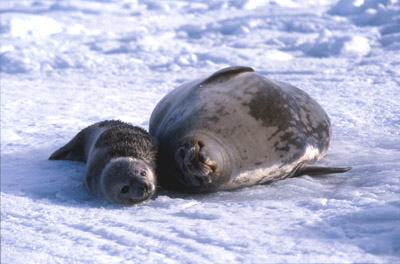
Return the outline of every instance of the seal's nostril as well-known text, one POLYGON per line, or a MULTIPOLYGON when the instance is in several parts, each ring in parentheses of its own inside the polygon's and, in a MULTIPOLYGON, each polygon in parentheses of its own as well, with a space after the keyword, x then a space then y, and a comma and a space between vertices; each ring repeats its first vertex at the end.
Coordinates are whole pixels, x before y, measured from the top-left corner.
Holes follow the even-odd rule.
POLYGON ((198 144, 200 148, 200 149, 204 147, 205 145, 203 142, 199 141, 198 140, 198 144))
POLYGON ((181 147, 179 151, 180 156, 183 160, 185 156, 185 151, 183 147, 181 147))
POLYGON ((148 193, 150 192, 152 188, 151 183, 143 183, 141 189, 142 192, 144 193, 148 193))
POLYGON ((129 187, 130 186, 126 185, 121 189, 121 194, 127 194, 129 191, 129 187))

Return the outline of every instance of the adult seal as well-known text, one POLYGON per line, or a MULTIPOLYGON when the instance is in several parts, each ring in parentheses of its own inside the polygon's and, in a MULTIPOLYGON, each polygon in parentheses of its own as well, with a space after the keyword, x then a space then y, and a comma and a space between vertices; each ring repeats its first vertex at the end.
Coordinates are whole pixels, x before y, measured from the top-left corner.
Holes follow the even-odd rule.
POLYGON ((325 155, 330 142, 331 128, 328 116, 318 103, 302 90, 283 82, 271 80, 255 72, 252 68, 236 66, 223 69, 206 78, 192 81, 173 90, 158 103, 151 116, 149 132, 159 140, 158 167, 158 179, 161 186, 188 192, 200 193, 231 189, 258 184, 264 184, 274 181, 306 174, 314 175, 344 172, 352 168, 337 168, 312 165, 325 155))
POLYGON ((87 187, 95 196, 104 198, 114 203, 127 204, 133 204, 142 202, 149 199, 155 192, 156 181, 155 170, 156 166, 155 162, 158 145, 156 139, 148 134, 145 130, 120 121, 110 120, 94 124, 82 130, 68 143, 56 151, 50 156, 49 160, 70 160, 79 161, 87 163, 85 179, 85 183, 87 187))

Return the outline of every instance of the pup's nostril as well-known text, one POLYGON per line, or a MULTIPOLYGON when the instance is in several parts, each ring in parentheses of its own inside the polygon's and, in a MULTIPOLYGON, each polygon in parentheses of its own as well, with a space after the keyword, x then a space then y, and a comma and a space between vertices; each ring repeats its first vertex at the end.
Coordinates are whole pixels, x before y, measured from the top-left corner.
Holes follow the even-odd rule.
POLYGON ((148 193, 150 192, 152 188, 152 184, 150 183, 143 183, 141 189, 142 192, 144 193, 148 193))
POLYGON ((129 191, 129 187, 130 186, 126 185, 121 189, 121 194, 127 194, 129 191))

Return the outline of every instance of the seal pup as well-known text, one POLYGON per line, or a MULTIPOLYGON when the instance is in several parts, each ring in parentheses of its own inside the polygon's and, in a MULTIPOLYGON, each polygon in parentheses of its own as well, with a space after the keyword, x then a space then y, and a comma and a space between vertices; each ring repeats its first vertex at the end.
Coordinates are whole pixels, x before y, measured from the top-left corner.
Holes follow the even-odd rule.
POLYGON ((314 175, 344 172, 352 168, 337 168, 312 165, 323 157, 328 149, 331 133, 330 119, 320 105, 302 90, 283 82, 271 80, 255 72, 252 68, 237 66, 220 70, 206 78, 194 80, 173 90, 159 102, 152 113, 148 132, 159 140, 158 169, 158 181, 161 186, 196 193, 212 192, 265 183, 306 174, 314 175))
POLYGON ((149 199, 155 193, 156 179, 155 173, 156 163, 155 163, 158 144, 155 138, 149 135, 144 129, 119 121, 113 120, 109 120, 96 123, 82 130, 68 143, 53 153, 49 158, 51 160, 68 160, 79 161, 87 163, 85 179, 85 185, 95 196, 104 198, 114 203, 129 204, 139 203, 149 199))

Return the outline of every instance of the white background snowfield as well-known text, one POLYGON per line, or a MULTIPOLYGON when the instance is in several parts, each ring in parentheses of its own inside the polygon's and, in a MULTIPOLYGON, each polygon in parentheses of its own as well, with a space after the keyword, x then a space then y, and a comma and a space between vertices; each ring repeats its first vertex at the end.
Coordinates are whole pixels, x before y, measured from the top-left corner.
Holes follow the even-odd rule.
POLYGON ((306 0, 224 0, 193 1, 189 0, 65 0, 1 0, 0 4, 1 28, 1 263, 200 263, 351 262, 400 263, 400 2, 396 0, 306 0), (83 186, 85 164, 76 162, 47 160, 50 154, 70 140, 79 131, 90 124, 107 119, 119 119, 147 129, 151 112, 159 100, 172 89, 195 78, 207 76, 219 69, 234 65, 250 66, 263 75, 293 84, 306 91, 322 105, 331 118, 333 133, 330 150, 320 164, 332 166, 354 166, 348 173, 315 177, 305 176, 281 181, 267 185, 205 195, 191 195, 162 190, 147 203, 135 206, 119 206, 94 197, 83 186))

